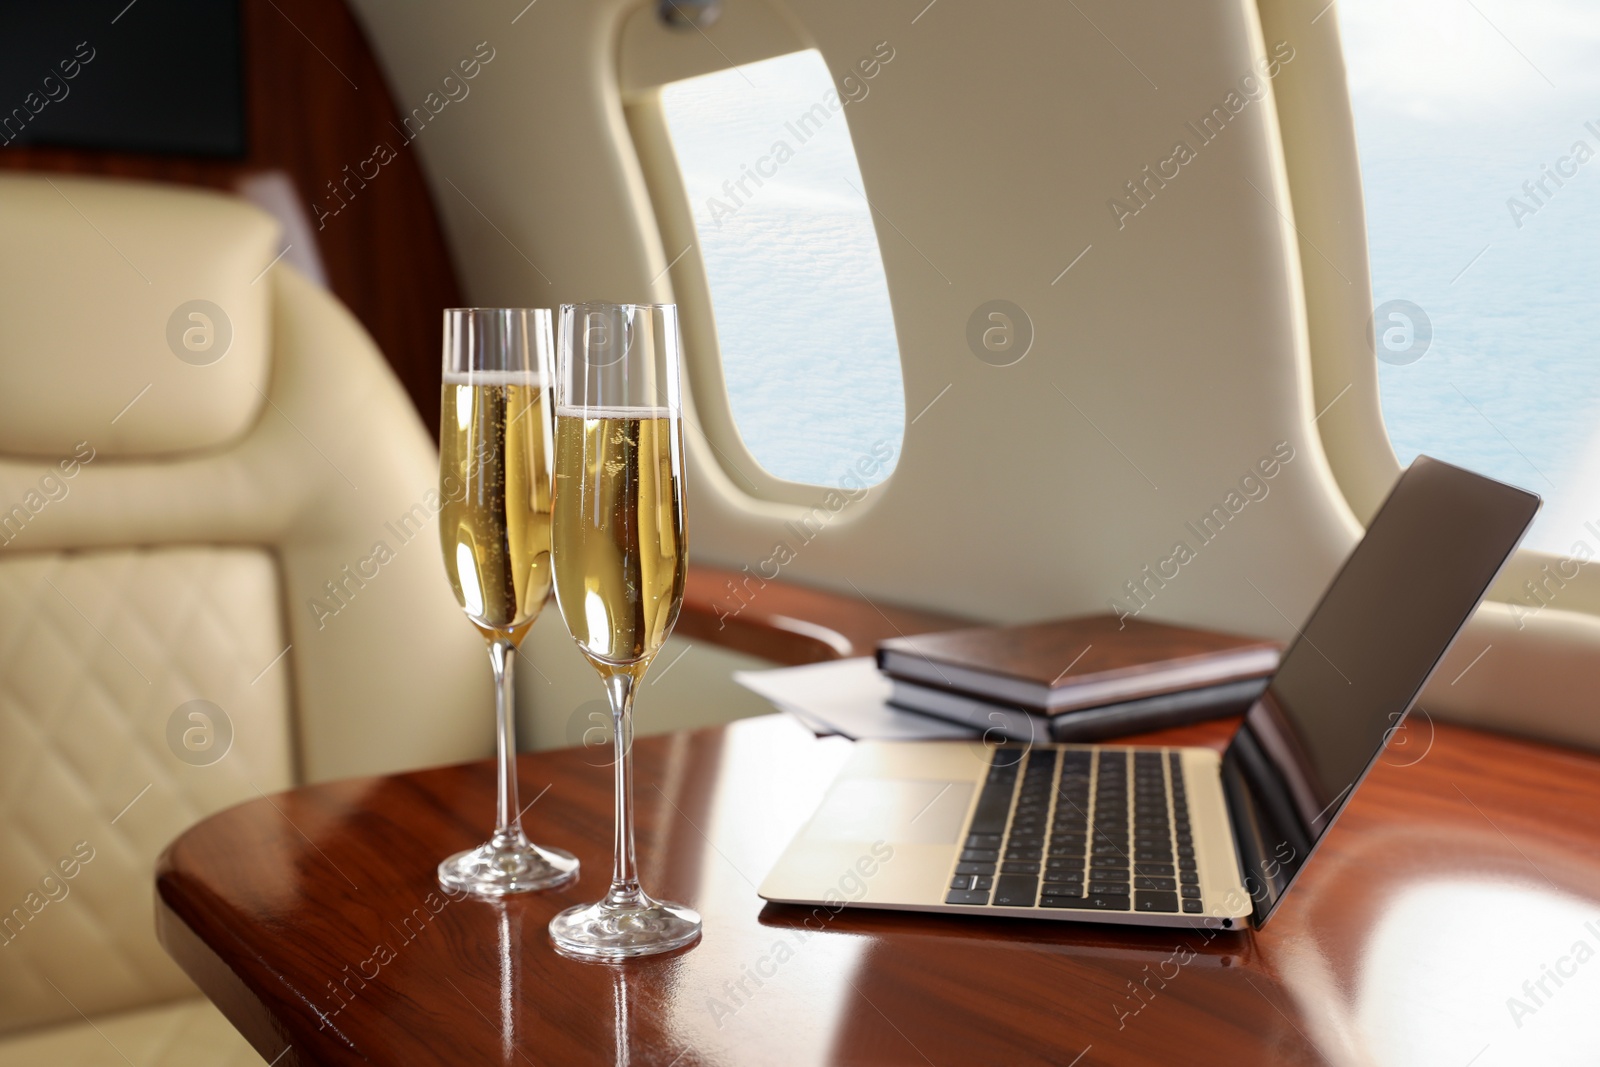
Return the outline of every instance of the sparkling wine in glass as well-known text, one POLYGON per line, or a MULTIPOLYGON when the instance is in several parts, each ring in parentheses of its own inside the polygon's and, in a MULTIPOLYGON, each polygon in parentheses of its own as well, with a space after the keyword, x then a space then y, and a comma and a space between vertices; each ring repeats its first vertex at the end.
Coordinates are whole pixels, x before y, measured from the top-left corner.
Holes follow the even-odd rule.
POLYGON ((475 308, 445 310, 441 415, 441 538, 446 570, 459 604, 486 640, 496 685, 498 764, 498 806, 496 830, 489 843, 446 859, 437 870, 444 888, 494 896, 560 886, 577 877, 579 861, 567 851, 532 844, 521 830, 514 733, 513 664, 517 647, 545 604, 551 585, 550 549, 552 425, 548 400, 551 381, 551 315, 546 309, 475 308))
POLYGON ((604 899, 559 913, 549 927, 558 950, 581 959, 613 960, 669 951, 694 942, 702 929, 699 914, 682 905, 654 900, 639 885, 635 856, 631 751, 633 691, 671 631, 682 602, 686 568, 678 325, 673 305, 562 305, 557 379, 552 551, 557 603, 573 639, 601 679, 610 702, 614 728, 615 829, 613 878, 604 899))

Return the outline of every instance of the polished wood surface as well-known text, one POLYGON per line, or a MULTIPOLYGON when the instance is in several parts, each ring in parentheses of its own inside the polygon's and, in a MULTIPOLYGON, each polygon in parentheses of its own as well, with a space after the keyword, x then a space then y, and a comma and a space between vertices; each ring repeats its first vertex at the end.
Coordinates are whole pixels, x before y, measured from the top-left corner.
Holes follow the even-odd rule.
MULTIPOLYGON (((432 881, 437 860, 484 837, 495 784, 489 762, 308 787, 226 810, 189 830, 172 845, 158 870, 158 932, 168 950, 270 1062, 293 1064, 950 1064, 1375 1064, 1595 1062, 1600 1047, 1579 1048, 1556 1012, 1589 1017, 1587 993, 1575 989, 1514 1028, 1504 1002, 1587 933, 1581 921, 1600 915, 1600 759, 1417 718, 1392 744, 1277 915, 1262 931, 1219 934, 766 905, 754 888, 814 806, 850 747, 774 716, 636 743, 642 873, 648 889, 699 907, 707 924, 701 943, 675 955, 610 966, 566 961, 551 950, 544 927, 556 910, 600 894, 609 869, 610 781, 603 751, 574 749, 523 756, 519 770, 533 836, 576 851, 585 867, 576 887, 494 903, 446 900, 432 881)), ((1231 724, 1212 723, 1164 733, 1168 743, 1224 743, 1231 724)))
MULTIPOLYGON (((372 334, 435 436, 438 427, 440 310, 463 302, 429 189, 383 74, 359 24, 340 0, 240 0, 245 88, 247 154, 239 160, 31 146, 0 149, 0 168, 92 174, 200 185, 232 191, 244 176, 277 169, 290 175, 311 219, 331 288, 372 334), (393 159, 374 158, 379 146, 387 146, 393 159)), ((424 101, 405 101, 405 115, 424 101)), ((447 105, 436 121, 449 121, 447 105)), ((480 76, 493 77, 492 64, 480 76)), ((462 58, 472 57, 469 42, 462 58)))
POLYGON ((716 644, 785 665, 797 665, 873 654, 880 640, 974 625, 972 620, 943 613, 901 607, 778 580, 767 580, 751 572, 696 565, 689 569, 681 614, 674 630, 677 635, 716 644))

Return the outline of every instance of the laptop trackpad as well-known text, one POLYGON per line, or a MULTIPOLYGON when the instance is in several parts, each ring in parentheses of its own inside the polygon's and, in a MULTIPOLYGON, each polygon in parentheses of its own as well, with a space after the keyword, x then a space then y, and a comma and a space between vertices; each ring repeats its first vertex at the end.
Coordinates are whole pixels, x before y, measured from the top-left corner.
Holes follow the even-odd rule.
POLYGON ((833 841, 881 841, 910 844, 950 844, 956 842, 966 819, 973 788, 972 782, 863 778, 848 778, 835 781, 806 830, 806 838, 833 841))

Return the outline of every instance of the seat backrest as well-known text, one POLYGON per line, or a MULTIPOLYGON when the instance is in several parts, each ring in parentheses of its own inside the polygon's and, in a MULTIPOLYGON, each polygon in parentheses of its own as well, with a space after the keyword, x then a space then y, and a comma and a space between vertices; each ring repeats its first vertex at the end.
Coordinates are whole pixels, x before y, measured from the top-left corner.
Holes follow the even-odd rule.
POLYGON ((232 197, 174 187, 60 176, 0 176, 0 717, 0 1032, 156 1002, 193 991, 153 938, 151 869, 158 852, 184 827, 217 808, 304 781, 480 756, 489 750, 491 697, 481 643, 453 603, 438 560, 436 454, 409 402, 358 323, 330 297, 281 264, 277 225, 232 197))

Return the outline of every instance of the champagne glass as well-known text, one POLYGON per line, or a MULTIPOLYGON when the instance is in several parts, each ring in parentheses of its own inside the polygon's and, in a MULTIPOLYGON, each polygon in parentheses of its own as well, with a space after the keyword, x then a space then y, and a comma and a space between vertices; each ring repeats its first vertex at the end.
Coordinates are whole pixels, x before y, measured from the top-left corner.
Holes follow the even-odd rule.
POLYGON ((547 600, 550 588, 550 474, 552 427, 547 396, 551 380, 551 315, 546 309, 477 308, 445 310, 441 418, 440 532, 445 564, 457 601, 486 640, 496 685, 498 764, 497 827, 489 843, 447 858, 437 869, 443 887, 492 897, 562 885, 577 877, 579 861, 569 852, 530 843, 521 827, 514 734, 513 663, 517 648, 547 600))
POLYGON ((563 305, 560 311, 552 549, 557 603, 570 633, 603 682, 613 714, 615 801, 614 862, 611 884, 603 900, 563 911, 550 922, 550 933, 558 950, 581 959, 612 960, 670 951, 699 937, 701 917, 689 907, 651 899, 639 885, 635 859, 631 749, 633 692, 673 627, 682 602, 686 570, 678 326, 675 306, 596 304, 563 305))

